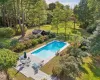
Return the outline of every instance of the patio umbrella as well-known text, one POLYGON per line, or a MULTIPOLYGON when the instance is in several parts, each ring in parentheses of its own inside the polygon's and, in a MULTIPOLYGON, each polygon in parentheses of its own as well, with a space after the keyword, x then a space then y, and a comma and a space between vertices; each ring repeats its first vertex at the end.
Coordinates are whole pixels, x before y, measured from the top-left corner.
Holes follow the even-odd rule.
POLYGON ((27 54, 28 53, 24 52, 24 58, 27 58, 27 54))

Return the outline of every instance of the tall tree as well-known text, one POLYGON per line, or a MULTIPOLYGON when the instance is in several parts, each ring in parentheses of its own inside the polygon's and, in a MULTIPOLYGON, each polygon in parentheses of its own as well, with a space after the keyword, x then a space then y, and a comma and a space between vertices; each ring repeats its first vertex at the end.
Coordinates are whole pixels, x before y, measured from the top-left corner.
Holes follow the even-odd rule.
POLYGON ((56 4, 54 3, 50 3, 49 6, 48 10, 51 10, 53 13, 53 11, 56 7, 56 4))
POLYGON ((62 15, 61 14, 63 11, 64 6, 60 3, 58 2, 56 2, 56 7, 53 11, 53 14, 52 23, 57 29, 57 33, 58 35, 59 27, 59 23, 60 23, 62 19, 62 15))
MULTIPOLYGON (((81 24, 85 29, 89 24, 90 17, 88 4, 87 0, 81 0, 79 4, 78 8, 78 12, 77 10, 76 11, 78 15, 78 18, 81 23, 81 24)), ((77 9, 77 8, 74 8, 76 9, 77 9)))
POLYGON ((70 18, 72 14, 72 10, 70 8, 66 8, 66 7, 65 5, 65 9, 63 9, 61 13, 62 13, 61 17, 61 21, 64 22, 65 26, 64 24, 65 32, 65 39, 66 41, 66 37, 67 27, 67 22, 71 21, 70 20, 70 18))
POLYGON ((58 33, 60 20, 61 19, 61 15, 60 15, 61 13, 61 9, 57 8, 55 10, 54 8, 53 14, 52 23, 57 29, 57 35, 58 33))
POLYGON ((88 39, 91 41, 90 46, 90 51, 92 54, 98 56, 96 55, 100 55, 100 49, 99 51, 100 47, 100 36, 99 38, 100 34, 100 22, 99 24, 100 21, 99 21, 96 29, 93 33, 93 35, 91 35, 88 39))

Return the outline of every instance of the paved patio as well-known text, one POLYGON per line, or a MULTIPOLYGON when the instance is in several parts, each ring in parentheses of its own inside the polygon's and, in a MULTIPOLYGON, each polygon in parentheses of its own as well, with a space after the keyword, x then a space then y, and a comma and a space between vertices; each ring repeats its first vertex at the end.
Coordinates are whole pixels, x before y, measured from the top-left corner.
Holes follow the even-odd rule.
MULTIPOLYGON (((44 78, 48 80, 52 80, 50 76, 51 75, 48 75, 45 73, 39 70, 37 74, 33 74, 35 73, 33 67, 32 69, 32 64, 35 63, 40 63, 42 60, 35 56, 29 53, 27 55, 29 58, 30 56, 31 62, 29 67, 25 66, 20 72, 26 76, 26 77, 30 77, 36 80, 40 80, 44 79, 44 78)), ((16 69, 19 70, 20 66, 18 66, 22 63, 19 61, 17 63, 16 69)))

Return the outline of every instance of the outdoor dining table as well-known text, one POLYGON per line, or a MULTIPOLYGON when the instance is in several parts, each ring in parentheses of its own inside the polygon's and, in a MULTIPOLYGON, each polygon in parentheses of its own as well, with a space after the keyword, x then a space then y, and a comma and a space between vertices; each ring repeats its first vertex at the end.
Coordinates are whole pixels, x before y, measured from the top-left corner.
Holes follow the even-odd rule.
POLYGON ((20 62, 25 65, 28 66, 30 65, 28 64, 32 61, 29 59, 21 59, 20 62))

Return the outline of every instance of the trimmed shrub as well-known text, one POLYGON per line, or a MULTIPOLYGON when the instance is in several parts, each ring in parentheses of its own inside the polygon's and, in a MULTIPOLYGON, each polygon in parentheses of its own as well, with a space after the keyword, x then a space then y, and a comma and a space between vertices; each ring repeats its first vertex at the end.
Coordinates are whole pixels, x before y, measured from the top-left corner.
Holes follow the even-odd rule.
POLYGON ((7 28, 0 28, 0 37, 5 38, 11 38, 15 33, 13 29, 9 27, 7 28))
POLYGON ((56 66, 52 69, 53 76, 55 76, 59 77, 61 73, 62 69, 60 68, 62 67, 56 66))
POLYGON ((43 43, 44 41, 42 37, 41 36, 38 40, 37 38, 38 43, 43 43))
POLYGON ((30 48, 31 46, 32 48, 32 42, 33 41, 29 40, 24 42, 25 48, 26 49, 30 48))
POLYGON ((36 40, 32 40, 32 46, 34 46, 38 44, 38 41, 36 40))
POLYGON ((4 44, 0 42, 0 48, 4 48, 6 46, 4 44))
POLYGON ((29 39, 34 39, 36 37, 32 34, 31 34, 29 35, 28 36, 29 39))
POLYGON ((46 41, 50 38, 47 36, 43 36, 43 40, 46 41))
POLYGON ((17 40, 19 39, 13 39, 10 43, 11 48, 12 47, 16 46, 19 41, 17 40))
POLYGON ((50 33, 48 37, 51 38, 55 38, 56 37, 55 33, 50 33))
POLYGON ((18 43, 14 48, 13 50, 16 52, 19 52, 25 49, 26 46, 22 43, 18 43))

